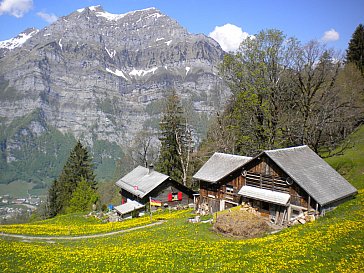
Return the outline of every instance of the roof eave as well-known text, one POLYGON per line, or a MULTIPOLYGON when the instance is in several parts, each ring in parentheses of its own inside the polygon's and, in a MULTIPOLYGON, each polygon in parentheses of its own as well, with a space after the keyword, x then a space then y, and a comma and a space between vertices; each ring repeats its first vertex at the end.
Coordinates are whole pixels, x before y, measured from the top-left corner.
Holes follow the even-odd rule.
POLYGON ((195 177, 192 178, 194 179, 206 182, 213 183, 217 183, 218 179, 217 181, 214 181, 206 179, 195 177))
POLYGON ((354 196, 358 194, 358 191, 357 190, 353 192, 343 196, 327 202, 323 203, 317 202, 321 205, 319 206, 325 206, 327 205, 338 201, 349 197, 352 196, 354 196))

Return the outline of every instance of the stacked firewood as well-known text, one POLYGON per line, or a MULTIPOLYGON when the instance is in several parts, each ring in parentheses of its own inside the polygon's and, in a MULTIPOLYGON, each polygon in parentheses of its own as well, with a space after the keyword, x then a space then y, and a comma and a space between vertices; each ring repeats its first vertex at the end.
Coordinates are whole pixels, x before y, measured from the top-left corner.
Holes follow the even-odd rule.
POLYGON ((259 211, 258 212, 258 208, 254 208, 247 203, 243 202, 242 202, 240 210, 243 211, 245 211, 253 214, 259 216, 261 215, 259 211))
POLYGON ((309 211, 311 212, 306 211, 300 214, 296 217, 290 220, 289 225, 291 225, 304 224, 308 222, 312 222, 316 220, 316 217, 314 211, 309 211))
POLYGON ((209 207, 207 203, 202 203, 199 208, 198 213, 203 216, 206 215, 210 214, 209 213, 209 207))

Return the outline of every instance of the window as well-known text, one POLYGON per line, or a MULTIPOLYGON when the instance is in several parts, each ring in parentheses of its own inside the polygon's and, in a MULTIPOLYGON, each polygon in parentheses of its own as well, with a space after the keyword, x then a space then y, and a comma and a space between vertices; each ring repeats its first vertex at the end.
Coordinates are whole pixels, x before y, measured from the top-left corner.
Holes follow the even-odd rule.
POLYGON ((171 192, 173 193, 169 193, 168 196, 168 201, 181 201, 182 199, 182 192, 171 192))
POLYGON ((226 193, 232 193, 230 194, 234 193, 234 189, 232 185, 226 185, 226 193))

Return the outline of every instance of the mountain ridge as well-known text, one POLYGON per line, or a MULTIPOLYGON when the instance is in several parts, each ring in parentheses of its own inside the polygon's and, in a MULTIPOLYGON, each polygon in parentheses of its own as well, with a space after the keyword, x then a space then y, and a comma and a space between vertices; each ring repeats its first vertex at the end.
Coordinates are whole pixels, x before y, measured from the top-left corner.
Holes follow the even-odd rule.
MULTIPOLYGON (((20 136, 25 137, 19 131, 9 130, 9 126, 16 127, 17 122, 32 117, 32 121, 24 127, 27 131, 28 142, 36 142, 37 137, 53 128, 63 134, 70 134, 76 139, 81 139, 92 148, 96 142, 113 143, 120 147, 120 153, 128 147, 136 134, 142 130, 156 131, 156 126, 160 111, 160 103, 174 88, 196 118, 190 121, 197 123, 197 137, 202 137, 208 117, 220 109, 231 93, 218 75, 217 66, 225 54, 216 41, 201 34, 191 34, 176 21, 154 8, 150 8, 121 14, 106 13, 99 5, 75 11, 30 36, 23 44, 6 52, 0 61, 0 126, 14 134, 1 137, 2 157, 6 166, 2 169, 5 173, 10 164, 15 165, 23 160, 20 156, 15 156, 15 151, 23 151, 25 143, 20 136), (34 111, 41 113, 42 121, 34 115, 34 111)), ((42 150, 42 143, 37 143, 36 148, 42 150)), ((7 180, 0 177, 0 182, 7 180)))

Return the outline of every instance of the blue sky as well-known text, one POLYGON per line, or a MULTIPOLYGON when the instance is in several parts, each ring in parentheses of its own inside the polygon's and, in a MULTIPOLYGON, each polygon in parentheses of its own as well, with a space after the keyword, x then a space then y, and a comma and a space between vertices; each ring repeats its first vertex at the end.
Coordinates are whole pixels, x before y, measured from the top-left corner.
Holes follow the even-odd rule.
POLYGON ((326 42, 329 46, 343 51, 347 49, 348 43, 355 29, 360 23, 364 25, 364 0, 303 0, 299 1, 291 0, 255 0, 153 0, 60 0, 56 1, 38 0, 0 0, 0 41, 12 38, 22 31, 29 27, 43 28, 58 17, 64 16, 80 8, 89 6, 100 5, 108 12, 118 14, 134 10, 155 7, 165 14, 175 19, 191 33, 202 33, 216 37, 228 49, 234 48, 234 44, 248 35, 254 35, 263 29, 274 28, 281 30, 288 36, 293 36, 304 42, 314 39, 319 39, 326 42))

